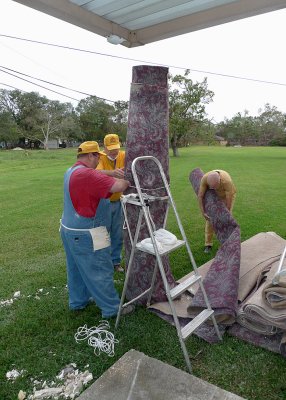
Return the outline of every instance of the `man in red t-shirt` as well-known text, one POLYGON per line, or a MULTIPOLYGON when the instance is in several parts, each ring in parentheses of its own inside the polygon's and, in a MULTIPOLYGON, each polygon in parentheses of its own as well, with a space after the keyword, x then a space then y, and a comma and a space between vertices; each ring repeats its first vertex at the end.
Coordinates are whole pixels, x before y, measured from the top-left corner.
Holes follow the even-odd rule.
MULTIPOLYGON (((120 300, 113 283, 113 264, 111 259, 109 231, 110 227, 110 203, 108 199, 112 193, 124 191, 129 185, 128 181, 107 176, 95 170, 101 154, 97 142, 89 141, 81 144, 78 149, 77 162, 65 173, 64 184, 64 209, 61 222, 61 234, 66 254, 69 297, 69 307, 74 310, 83 309, 88 303, 91 296, 102 312, 102 317, 107 318, 117 315, 120 300)), ((133 311, 134 306, 123 308, 123 314, 133 311)))

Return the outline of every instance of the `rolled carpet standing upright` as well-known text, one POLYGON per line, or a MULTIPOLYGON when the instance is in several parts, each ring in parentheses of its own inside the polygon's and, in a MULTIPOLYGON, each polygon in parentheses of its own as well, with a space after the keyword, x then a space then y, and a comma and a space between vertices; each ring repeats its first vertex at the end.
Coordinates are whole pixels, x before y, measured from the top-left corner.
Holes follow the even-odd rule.
MULTIPOLYGON (((125 178, 131 182, 131 186, 125 194, 136 193, 131 168, 131 164, 135 158, 146 155, 156 157, 161 163, 168 182, 169 180, 169 140, 168 125, 169 121, 168 106, 168 68, 142 65, 133 67, 132 80, 130 96, 125 165, 125 178)), ((154 256, 137 250, 131 268, 126 295, 127 299, 132 299, 150 287, 156 260, 154 256)), ((162 196, 166 195, 158 168, 155 163, 150 161, 141 161, 137 163, 138 178, 143 192, 153 196, 162 196)), ((150 209, 151 217, 157 229, 161 228, 163 224, 166 206, 162 201, 151 202, 150 209)), ((127 203, 127 217, 133 238, 138 221, 139 207, 127 203)), ((165 291, 159 271, 158 272, 151 302, 166 301, 165 291)), ((176 284, 170 269, 168 256, 164 256, 162 259, 168 283, 172 289, 176 284)), ((124 241, 126 265, 128 265, 131 249, 131 245, 127 231, 124 230, 124 241)), ((138 241, 150 236, 146 226, 143 222, 138 241)), ((141 304, 146 304, 146 295, 137 302, 141 304)))

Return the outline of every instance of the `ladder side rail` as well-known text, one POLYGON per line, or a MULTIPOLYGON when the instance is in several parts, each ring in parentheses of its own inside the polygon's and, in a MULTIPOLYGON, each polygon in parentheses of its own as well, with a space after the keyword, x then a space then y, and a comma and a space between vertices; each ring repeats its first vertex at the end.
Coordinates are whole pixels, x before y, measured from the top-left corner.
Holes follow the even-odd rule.
MULTIPOLYGON (((178 225, 187 249, 194 271, 195 275, 199 275, 197 266, 187 239, 183 226, 181 222, 177 211, 176 206, 174 201, 170 190, 169 187, 165 187, 168 193, 172 207, 174 211, 178 225)), ((202 281, 200 279, 199 281, 199 285, 202 291, 205 303, 208 310, 211 311, 212 309, 206 292, 202 281)), ((212 315, 212 322, 213 322, 216 333, 219 339, 222 340, 222 338, 214 315, 212 315)), ((167 182, 165 175, 164 176, 163 174, 162 179, 167 182)), ((161 169, 164 175, 164 172, 161 167, 161 169)))
POLYGON ((208 309, 208 310, 212 310, 212 307, 211 306, 207 295, 203 284, 202 281, 200 281, 198 282, 200 287, 202 291, 205 302, 208 309))
POLYGON ((169 285, 166 277, 164 268, 160 254, 153 233, 151 224, 148 217, 148 213, 146 209, 146 204, 142 207, 145 218, 145 220, 150 236, 154 249, 156 258, 164 286, 168 300, 172 313, 177 332, 181 346, 185 359, 187 365, 190 373, 192 372, 191 362, 183 339, 180 325, 176 311, 171 296, 169 285))
MULTIPOLYGON (((205 289, 204 286, 203 282, 200 279, 199 281, 199 285, 202 291, 204 299, 205 302, 208 310, 210 311, 214 310, 212 308, 209 300, 205 289)), ((218 325, 214 314, 212 314, 211 317, 216 333, 220 341, 221 339, 222 341, 222 337, 218 327, 218 325)))
POLYGON ((127 269, 122 293, 119 307, 115 325, 115 329, 118 326, 121 313, 121 311, 125 298, 128 283, 131 269, 133 261, 136 248, 136 244, 138 239, 141 226, 143 217, 143 211, 141 208, 139 215, 135 233, 130 255, 127 269))
MULTIPOLYGON (((154 161, 157 165, 159 169, 160 174, 169 198, 169 200, 174 211, 177 222, 188 252, 194 271, 196 275, 198 274, 196 262, 195 261, 191 250, 183 227, 180 220, 171 192, 169 188, 169 184, 167 180, 163 169, 161 164, 155 157, 151 156, 141 156, 133 160, 131 168, 136 186, 138 191, 139 197, 143 205, 144 205, 142 194, 137 174, 136 169, 136 163, 140 160, 150 160, 154 161)), ((152 230, 149 229, 149 233, 156 253, 157 246, 153 237, 152 230)), ((207 297, 204 290, 203 291, 204 297, 207 303, 207 306, 210 310, 210 305, 207 297)), ((200 286, 204 286, 201 283, 200 281, 200 286)), ((146 218, 146 214, 144 219, 148 219, 146 218)))
MULTIPOLYGON (((197 267, 189 245, 182 225, 173 199, 169 188, 169 184, 167 180, 163 169, 160 162, 154 156, 142 156, 133 160, 131 167, 135 184, 137 189, 143 212, 153 246, 161 276, 164 286, 175 324, 177 332, 186 363, 191 374, 192 370, 191 363, 188 354, 180 325, 169 287, 165 273, 164 267, 161 258, 153 232, 151 223, 149 219, 150 215, 148 212, 149 210, 144 202, 136 170, 136 163, 140 160, 153 160, 157 165, 163 182, 169 198, 169 201, 174 211, 177 222, 181 233, 186 245, 195 273, 198 275, 197 267)), ((210 307, 210 304, 202 283, 200 281, 200 287, 202 288, 205 301, 207 306, 213 315, 213 311, 210 307)), ((212 319, 217 335, 221 340, 221 336, 215 319, 212 314, 212 319)))
MULTIPOLYGON (((136 169, 136 165, 138 161, 143 160, 149 160, 147 159, 157 160, 152 156, 141 156, 136 158, 132 161, 131 168, 132 173, 136 189, 137 189, 137 191, 141 205, 144 207, 145 203, 144 201, 142 192, 136 169)), ((146 219, 146 214, 145 217, 146 219)))
MULTIPOLYGON (((157 246, 155 242, 154 235, 151 224, 149 219, 150 217, 149 208, 148 206, 148 211, 144 200, 137 173, 136 169, 136 165, 138 161, 143 160, 152 160, 159 166, 157 159, 152 156, 142 156, 134 159, 132 163, 131 168, 135 185, 140 201, 144 214, 150 237, 155 250, 157 246)), ((156 262, 153 273, 152 277, 150 290, 149 295, 147 299, 147 306, 150 306, 151 299, 155 283, 156 276, 158 268, 158 257, 156 257, 156 262)), ((167 219, 167 212, 166 213, 164 218, 163 227, 167 226, 166 225, 167 219)), ((167 210, 168 211, 169 206, 167 203, 167 210)), ((157 248, 157 255, 159 254, 157 248)))
MULTIPOLYGON (((199 276, 198 269, 195 261, 190 247, 183 227, 176 209, 175 203, 172 197, 170 190, 167 189, 170 199, 172 207, 176 216, 177 222, 184 241, 194 270, 195 275, 199 276)), ((201 282, 201 278, 198 282, 202 292, 206 306, 209 311, 213 311, 210 303, 206 292, 202 280, 201 282)), ((211 318, 217 335, 220 341, 222 339, 214 314, 212 314, 211 318)))
MULTIPOLYGON (((184 241, 185 241, 187 250, 193 267, 196 274, 197 274, 197 266, 191 250, 183 227, 178 214, 175 203, 172 196, 169 186, 169 184, 167 180, 163 169, 161 164, 155 157, 151 156, 143 156, 137 158, 133 160, 132 165, 132 170, 133 174, 135 173, 137 180, 138 181, 135 165, 136 165, 137 161, 150 159, 156 163, 159 169, 161 177, 168 195, 169 199, 175 215, 180 231, 184 241)), ((138 182, 138 186, 139 186, 139 182, 138 182)))
MULTIPOLYGON (((165 175, 160 162, 154 157, 152 156, 141 156, 136 158, 135 158, 132 163, 131 168, 134 180, 135 186, 137 190, 141 204, 142 206, 144 203, 144 201, 136 169, 136 165, 138 161, 143 160, 151 160, 156 164, 160 171, 160 174, 164 184, 165 189, 167 192, 169 198, 169 194, 167 189, 169 185, 165 177, 165 175)), ((163 223, 163 228, 165 229, 167 222, 168 215, 169 209, 169 201, 168 201, 165 215, 163 223)))
MULTIPOLYGON (((136 169, 136 165, 138 161, 143 161, 150 160, 154 162, 157 166, 159 169, 162 181, 163 181, 165 189, 167 193, 169 198, 170 198, 170 191, 168 190, 169 186, 168 182, 165 176, 161 163, 153 156, 139 156, 133 160, 131 167, 132 172, 135 184, 139 197, 141 203, 143 206, 144 202, 142 192, 139 181, 136 169)), ((169 200, 167 203, 167 207, 163 223, 163 228, 165 229, 167 222, 168 215, 169 209, 169 200)))
POLYGON ((151 300, 154 288, 156 277, 158 269, 158 264, 157 259, 156 257, 156 261, 152 277, 151 283, 150 290, 147 300, 147 307, 149 307, 151 303, 151 300))
MULTIPOLYGON (((161 166, 160 170, 163 181, 166 187, 167 192, 174 212, 176 217, 177 222, 182 236, 186 246, 194 271, 195 275, 199 275, 197 266, 187 239, 184 229, 179 217, 174 200, 173 199, 171 192, 168 186, 168 182, 167 181, 163 170, 161 166)), ((199 285, 202 291, 205 303, 208 310, 211 311, 212 309, 202 281, 200 279, 199 281, 199 285)), ((214 315, 211 316, 211 317, 217 335, 220 340, 222 340, 222 338, 214 315)))
POLYGON ((166 229, 167 221, 169 213, 170 203, 169 205, 169 201, 168 199, 165 215, 163 225, 163 229, 166 229))
POLYGON ((194 270, 197 275, 197 266, 190 247, 187 238, 182 224, 177 211, 176 206, 174 201, 163 170, 162 171, 162 167, 160 170, 161 174, 163 180, 165 184, 167 184, 166 188, 170 201, 170 203, 174 212, 179 229, 183 239, 185 242, 188 253, 194 270), (164 175, 162 175, 163 172, 164 175))
POLYGON ((212 321, 217 335, 220 341, 224 340, 222 338, 222 337, 221 333, 220 333, 217 322, 215 316, 214 312, 211 316, 212 321))
POLYGON ((121 203, 124 216, 124 223, 125 223, 127 228, 130 241, 131 245, 132 247, 133 245, 133 240, 129 224, 127 216, 126 203, 125 204, 124 200, 120 199, 121 203))

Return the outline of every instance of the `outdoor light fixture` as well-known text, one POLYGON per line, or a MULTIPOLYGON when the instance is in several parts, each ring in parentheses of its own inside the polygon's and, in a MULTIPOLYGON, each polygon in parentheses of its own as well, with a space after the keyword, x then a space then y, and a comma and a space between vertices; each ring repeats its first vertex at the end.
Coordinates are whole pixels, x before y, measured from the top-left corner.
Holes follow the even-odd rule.
POLYGON ((107 41, 112 44, 116 45, 120 44, 126 40, 126 39, 123 38, 113 34, 112 34, 107 37, 107 41))

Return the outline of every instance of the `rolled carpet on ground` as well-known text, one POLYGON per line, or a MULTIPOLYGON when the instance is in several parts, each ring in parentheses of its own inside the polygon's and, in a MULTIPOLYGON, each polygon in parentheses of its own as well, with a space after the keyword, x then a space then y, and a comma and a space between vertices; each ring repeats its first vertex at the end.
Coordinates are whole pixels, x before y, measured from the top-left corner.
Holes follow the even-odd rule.
POLYGON ((238 313, 237 322, 243 326, 255 332, 267 335, 275 334, 281 330, 286 331, 286 307, 272 307, 266 299, 265 292, 269 287, 272 287, 272 280, 277 270, 278 265, 278 261, 275 261, 266 276, 266 280, 261 285, 241 306, 238 313))

